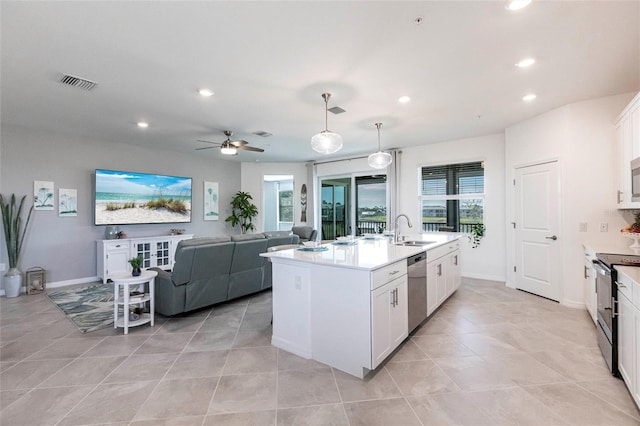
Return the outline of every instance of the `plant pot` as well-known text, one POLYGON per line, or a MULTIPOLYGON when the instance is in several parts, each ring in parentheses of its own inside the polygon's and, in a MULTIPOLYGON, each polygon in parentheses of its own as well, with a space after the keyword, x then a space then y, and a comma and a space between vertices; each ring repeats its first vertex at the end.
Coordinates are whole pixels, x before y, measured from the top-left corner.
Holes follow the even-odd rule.
POLYGON ((22 274, 20 270, 16 268, 10 268, 4 276, 4 284, 5 296, 8 298, 12 298, 17 297, 20 293, 21 288, 23 279, 22 274))
POLYGON ((139 268, 134 268, 132 271, 132 276, 140 276, 141 274, 141 269, 139 268))

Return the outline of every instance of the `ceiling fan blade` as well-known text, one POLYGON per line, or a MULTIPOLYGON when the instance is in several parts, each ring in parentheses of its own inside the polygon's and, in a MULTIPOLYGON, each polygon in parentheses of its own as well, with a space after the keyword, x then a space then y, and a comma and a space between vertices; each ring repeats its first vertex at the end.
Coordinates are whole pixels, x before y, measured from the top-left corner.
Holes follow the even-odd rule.
POLYGON ((258 152, 264 152, 264 149, 254 147, 246 145, 241 145, 243 146, 238 146, 237 149, 245 150, 249 151, 258 152))
POLYGON ((249 144, 250 143, 244 140, 236 140, 234 141, 230 141, 231 144, 237 147, 239 147, 244 146, 249 144))
POLYGON ((195 150, 202 150, 216 148, 212 146, 208 146, 208 147, 195 148, 195 150))
POLYGON ((196 141, 200 142, 216 145, 221 145, 221 143, 208 141, 206 140, 198 140, 196 141))

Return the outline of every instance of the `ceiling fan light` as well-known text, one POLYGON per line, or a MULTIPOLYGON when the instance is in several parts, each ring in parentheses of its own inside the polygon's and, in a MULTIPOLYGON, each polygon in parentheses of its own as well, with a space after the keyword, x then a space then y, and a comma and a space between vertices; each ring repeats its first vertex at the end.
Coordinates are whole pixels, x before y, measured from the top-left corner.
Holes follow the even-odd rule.
POLYGON ((389 166, 392 162, 392 155, 386 152, 379 151, 368 156, 368 162, 369 166, 375 169, 383 169, 389 166))
POLYGON ((311 146, 313 150, 319 153, 324 154, 330 154, 334 153, 338 151, 342 148, 343 144, 342 137, 338 134, 329 130, 325 130, 313 136, 311 142, 311 146))
POLYGON ((505 5, 505 8, 512 11, 519 10, 527 6, 531 3, 532 0, 508 0, 505 5))
POLYGON ((225 155, 236 155, 237 153, 237 147, 233 146, 228 140, 224 142, 223 143, 220 148, 221 153, 225 155))

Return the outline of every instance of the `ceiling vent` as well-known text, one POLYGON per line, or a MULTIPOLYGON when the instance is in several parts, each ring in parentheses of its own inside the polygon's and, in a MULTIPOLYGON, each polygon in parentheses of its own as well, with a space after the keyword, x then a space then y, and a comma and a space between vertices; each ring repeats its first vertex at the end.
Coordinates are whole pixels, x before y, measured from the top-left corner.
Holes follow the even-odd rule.
POLYGON ((268 132, 264 131, 255 131, 257 132, 253 132, 253 134, 258 136, 265 137, 265 138, 271 136, 272 136, 272 134, 268 132))
POLYGON ((92 89, 98 84, 89 80, 67 74, 63 74, 59 81, 60 82, 66 85, 80 88, 80 89, 88 91, 92 89))
POLYGON ((337 106, 330 108, 327 110, 331 112, 334 114, 340 114, 345 112, 347 111, 343 109, 340 107, 337 106))

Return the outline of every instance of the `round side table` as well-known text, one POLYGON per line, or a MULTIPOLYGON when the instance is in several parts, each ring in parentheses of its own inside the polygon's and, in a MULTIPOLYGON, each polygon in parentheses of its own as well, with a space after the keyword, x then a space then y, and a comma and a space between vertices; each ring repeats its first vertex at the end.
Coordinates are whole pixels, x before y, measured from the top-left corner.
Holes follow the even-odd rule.
POLYGON ((154 285, 157 272, 145 270, 140 275, 135 277, 128 273, 124 273, 116 274, 111 277, 114 287, 114 328, 123 327, 125 336, 127 334, 129 327, 139 326, 148 323, 154 327, 154 285), (129 306, 141 304, 147 302, 148 300, 150 304, 150 313, 144 313, 136 320, 130 320, 129 315, 129 306), (143 297, 130 298, 130 286, 142 285, 148 283, 149 292, 145 293, 143 297), (118 306, 123 305, 123 314, 122 318, 118 318, 118 306), (120 287, 122 287, 122 295, 120 295, 120 287))

